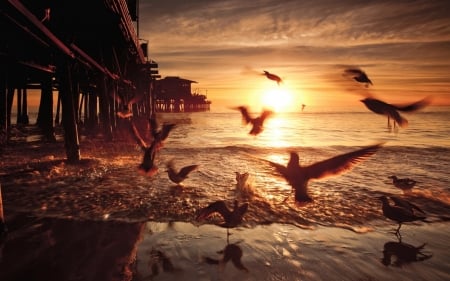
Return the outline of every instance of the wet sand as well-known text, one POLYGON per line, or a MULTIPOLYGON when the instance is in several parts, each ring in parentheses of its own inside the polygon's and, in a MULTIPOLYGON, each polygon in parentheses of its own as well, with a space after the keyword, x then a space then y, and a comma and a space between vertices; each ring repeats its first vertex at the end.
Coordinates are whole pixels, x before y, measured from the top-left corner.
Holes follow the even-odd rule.
POLYGON ((375 229, 365 233, 358 233, 340 228, 320 227, 312 229, 303 229, 290 225, 275 224, 248 228, 241 227, 231 230, 228 239, 226 229, 210 224, 199 225, 183 222, 164 223, 158 222, 134 223, 103 221, 78 221, 71 219, 34 218, 24 214, 14 214, 8 218, 9 232, 3 240, 0 254, 0 280, 187 280, 449 280, 450 272, 448 244, 449 238, 448 223, 420 224, 403 226, 403 235, 401 243, 392 232, 395 228, 375 229), (219 252, 230 248, 228 262, 224 261, 225 253, 219 252), (234 257, 241 262, 237 265, 233 263, 234 257))

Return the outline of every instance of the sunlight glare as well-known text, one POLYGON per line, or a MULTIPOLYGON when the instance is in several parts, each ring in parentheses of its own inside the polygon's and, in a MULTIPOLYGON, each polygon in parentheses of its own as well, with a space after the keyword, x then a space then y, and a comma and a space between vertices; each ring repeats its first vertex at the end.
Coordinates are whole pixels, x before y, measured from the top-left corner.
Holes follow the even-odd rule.
POLYGON ((291 92, 287 88, 278 86, 273 86, 275 87, 270 88, 263 94, 262 101, 263 106, 270 109, 274 110, 276 112, 284 112, 289 111, 290 107, 292 107, 293 97, 291 92))

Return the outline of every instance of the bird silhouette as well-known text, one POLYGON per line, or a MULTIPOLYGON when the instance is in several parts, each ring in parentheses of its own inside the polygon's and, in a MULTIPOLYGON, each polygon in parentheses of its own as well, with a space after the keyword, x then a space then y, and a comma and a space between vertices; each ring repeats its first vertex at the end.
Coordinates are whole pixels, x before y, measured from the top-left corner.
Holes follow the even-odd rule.
POLYGON ((214 258, 205 257, 204 260, 209 264, 217 264, 222 267, 226 267, 224 266, 231 260, 234 266, 238 269, 246 272, 250 271, 243 265, 242 260, 243 252, 241 248, 236 244, 230 244, 228 243, 224 249, 220 251, 216 252, 219 254, 223 254, 223 256, 221 260, 213 259, 214 258))
POLYGON ((382 143, 370 146, 358 150, 343 154, 306 166, 299 165, 299 155, 295 152, 290 152, 290 160, 286 166, 266 160, 275 168, 277 172, 283 176, 295 191, 295 200, 299 205, 314 201, 308 194, 308 184, 310 180, 323 178, 329 176, 340 174, 352 168, 353 166, 372 155, 382 147, 382 143))
POLYGON ((423 108, 429 104, 430 102, 429 98, 425 98, 421 100, 411 104, 405 106, 395 105, 387 103, 378 99, 367 97, 367 98, 360 100, 368 109, 377 114, 384 115, 392 119, 401 127, 405 127, 408 125, 408 121, 400 115, 398 111, 407 112, 413 112, 423 108))
POLYGON ((372 81, 370 80, 365 72, 358 68, 349 68, 344 71, 344 74, 347 75, 352 76, 353 79, 358 82, 362 83, 366 83, 366 87, 368 87, 369 83, 371 85, 373 85, 372 81))
POLYGON ((132 121, 130 121, 130 127, 133 135, 137 143, 144 153, 142 160, 138 167, 139 171, 148 176, 152 176, 156 174, 158 170, 157 166, 154 164, 157 150, 157 142, 152 141, 150 145, 146 144, 146 143, 142 138, 136 127, 132 121))
POLYGON ((117 92, 118 93, 113 92, 113 98, 116 100, 120 107, 119 111, 116 113, 119 118, 125 119, 129 118, 133 116, 132 109, 132 105, 138 102, 143 99, 143 94, 136 94, 135 91, 136 89, 132 82, 128 80, 123 80, 121 86, 122 90, 117 92))
POLYGON ((172 123, 164 123, 160 129, 156 120, 156 118, 153 114, 149 119, 151 134, 152 137, 154 142, 156 142, 158 150, 162 148, 164 146, 164 142, 167 138, 176 125, 172 123))
POLYGON ((421 208, 414 204, 409 201, 406 200, 399 197, 394 196, 390 196, 390 198, 394 203, 395 206, 401 207, 406 209, 412 213, 414 213, 417 211, 423 214, 425 214, 425 213, 421 208))
POLYGON ((395 232, 397 237, 401 238, 400 229, 403 223, 427 219, 425 216, 419 216, 414 214, 414 212, 411 212, 410 208, 406 208, 402 206, 398 205, 390 205, 388 197, 383 195, 379 197, 382 203, 382 211, 384 216, 389 219, 397 222, 399 225, 395 232))
POLYGON ((174 164, 174 160, 173 159, 167 163, 167 170, 168 176, 170 180, 178 185, 180 185, 188 176, 191 172, 197 169, 199 165, 192 165, 186 166, 177 171, 174 164))
POLYGON ((238 200, 234 200, 234 205, 233 210, 229 209, 226 204, 224 200, 220 200, 212 203, 205 207, 200 210, 196 218, 196 221, 200 222, 206 219, 214 214, 219 214, 222 218, 224 222, 217 224, 220 226, 226 228, 233 228, 237 226, 242 223, 243 217, 246 212, 247 212, 249 204, 245 203, 239 206, 238 200))
POLYGON ((264 129, 264 124, 265 120, 273 114, 273 111, 269 110, 263 110, 263 111, 259 117, 253 118, 250 115, 246 106, 240 106, 235 109, 241 110, 240 111, 242 116, 242 120, 244 124, 245 125, 249 125, 247 124, 251 123, 252 127, 250 131, 249 130, 249 134, 255 136, 261 133, 264 129))
POLYGON ((415 180, 408 178, 398 178, 397 176, 394 175, 387 177, 391 179, 394 186, 404 191, 409 191, 414 187, 417 182, 415 180))
POLYGON ((278 86, 281 82, 282 84, 282 80, 279 76, 264 70, 263 73, 264 71, 263 75, 264 75, 269 79, 274 81, 277 82, 278 86))

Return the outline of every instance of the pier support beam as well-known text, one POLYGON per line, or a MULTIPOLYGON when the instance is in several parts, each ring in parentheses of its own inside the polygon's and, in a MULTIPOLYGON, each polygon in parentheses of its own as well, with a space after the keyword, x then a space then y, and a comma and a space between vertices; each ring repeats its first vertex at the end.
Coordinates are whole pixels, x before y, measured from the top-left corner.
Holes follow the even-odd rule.
POLYGON ((60 78, 60 92, 62 108, 62 122, 64 129, 64 136, 66 153, 68 162, 78 162, 80 159, 80 153, 78 133, 75 110, 76 110, 75 106, 73 88, 72 73, 70 65, 70 62, 67 62, 62 65, 61 69, 60 78))

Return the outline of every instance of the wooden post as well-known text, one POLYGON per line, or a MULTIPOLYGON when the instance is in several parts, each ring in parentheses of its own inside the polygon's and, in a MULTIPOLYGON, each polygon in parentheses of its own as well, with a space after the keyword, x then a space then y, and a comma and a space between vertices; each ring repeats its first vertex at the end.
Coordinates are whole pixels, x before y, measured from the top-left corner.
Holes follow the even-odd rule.
POLYGON ((38 116, 36 124, 41 128, 48 141, 56 141, 55 133, 53 123, 53 97, 52 82, 52 78, 50 75, 43 78, 41 84, 41 95, 38 116))
POLYGON ((66 61, 63 68, 62 72, 60 74, 60 90, 62 106, 62 122, 64 129, 64 136, 66 153, 68 162, 78 162, 80 159, 80 151, 78 133, 78 129, 76 121, 76 113, 75 100, 73 90, 74 90, 72 78, 72 71, 70 66, 70 62, 66 61))

